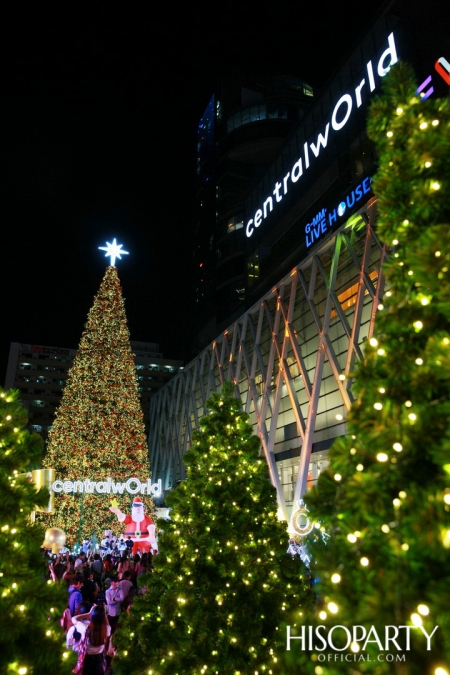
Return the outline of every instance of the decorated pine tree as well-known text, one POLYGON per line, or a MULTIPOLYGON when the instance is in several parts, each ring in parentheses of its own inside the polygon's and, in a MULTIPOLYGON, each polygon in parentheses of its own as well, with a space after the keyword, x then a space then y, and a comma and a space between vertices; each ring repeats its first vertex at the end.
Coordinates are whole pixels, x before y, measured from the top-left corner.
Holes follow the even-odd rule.
MULTIPOLYGON (((110 477, 113 482, 125 482, 132 476, 146 482, 150 475, 147 447, 133 356, 131 350, 123 297, 116 267, 111 265, 107 269, 89 314, 74 362, 69 372, 68 378, 49 438, 44 466, 56 469, 56 480, 106 482, 110 477)), ((116 494, 82 491, 55 494, 55 510, 53 514, 39 516, 48 526, 59 527, 66 532, 69 544, 94 534, 101 540, 105 529, 117 529, 117 518, 109 510, 110 502, 127 513, 130 507, 130 495, 125 492, 116 494)), ((140 495, 149 510, 153 505, 151 498, 140 495)))
POLYGON ((287 555, 287 524, 277 520, 276 493, 270 482, 266 462, 259 455, 260 443, 238 398, 234 398, 234 385, 225 381, 222 394, 214 393, 208 403, 209 413, 201 419, 199 431, 195 433, 193 446, 184 456, 188 477, 168 497, 171 520, 163 523, 159 540, 160 552, 154 559, 154 572, 145 579, 146 592, 135 599, 129 618, 123 621, 114 641, 120 652, 114 661, 114 672, 125 675, 148 673, 156 675, 230 675, 256 673, 267 674, 278 673, 278 652, 284 650, 285 632, 282 625, 286 612, 301 611, 301 604, 309 600, 309 591, 302 576, 306 571, 299 558, 287 555))
POLYGON ((308 504, 315 516, 323 519, 332 538, 320 554, 317 565, 319 599, 314 612, 305 618, 305 624, 323 624, 326 632, 336 625, 346 627, 334 631, 332 641, 345 652, 319 652, 323 644, 316 638, 312 649, 298 641, 292 642, 289 658, 304 672, 322 675, 370 673, 412 675, 448 675, 450 671, 450 617, 448 595, 450 584, 450 114, 448 100, 420 100, 410 67, 399 63, 386 77, 383 94, 371 106, 367 130, 379 153, 379 167, 372 186, 378 199, 378 235, 391 250, 385 267, 386 289, 376 324, 375 336, 366 344, 364 361, 359 365, 352 389, 356 398, 348 418, 348 436, 332 445, 329 470, 321 476, 316 490, 308 496, 308 504))
POLYGON ((48 502, 49 496, 46 487, 37 493, 34 486, 26 477, 27 468, 41 458, 42 440, 40 436, 26 432, 27 414, 20 404, 18 390, 5 391, 0 390, 0 590, 1 600, 0 623, 0 672, 17 675, 62 675, 70 672, 68 653, 64 649, 64 638, 59 621, 67 601, 67 592, 65 587, 49 582, 48 567, 41 551, 44 535, 44 527, 31 523, 30 516, 36 505, 44 507, 48 502))

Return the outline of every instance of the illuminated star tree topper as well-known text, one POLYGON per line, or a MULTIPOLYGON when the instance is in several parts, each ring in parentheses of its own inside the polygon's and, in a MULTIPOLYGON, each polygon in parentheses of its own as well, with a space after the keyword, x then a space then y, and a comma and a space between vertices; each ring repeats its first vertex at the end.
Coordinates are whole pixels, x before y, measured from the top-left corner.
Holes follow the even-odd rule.
POLYGON ((110 257, 111 259, 110 265, 115 267, 115 262, 116 258, 121 259, 121 254, 128 254, 128 252, 122 249, 122 245, 118 245, 115 237, 112 243, 106 242, 106 247, 98 247, 99 249, 106 251, 105 257, 110 257))

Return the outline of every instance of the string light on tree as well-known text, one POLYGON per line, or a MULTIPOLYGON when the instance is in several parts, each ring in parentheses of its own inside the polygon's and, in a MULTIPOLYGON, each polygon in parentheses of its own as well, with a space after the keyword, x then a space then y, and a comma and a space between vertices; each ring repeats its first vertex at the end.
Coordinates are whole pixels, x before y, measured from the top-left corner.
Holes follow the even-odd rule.
MULTIPOLYGON (((399 625, 428 628, 447 625, 450 576, 450 469, 447 440, 450 436, 450 365, 448 349, 450 342, 450 183, 450 112, 448 100, 421 100, 416 94, 417 86, 409 66, 399 62, 384 79, 385 94, 372 103, 369 114, 368 135, 377 145, 378 168, 372 184, 378 207, 377 238, 396 247, 384 265, 387 311, 376 314, 375 336, 370 335, 364 355, 352 375, 354 401, 347 417, 349 436, 336 440, 329 451, 330 467, 319 476, 317 487, 308 494, 308 505, 316 518, 321 518, 332 536, 333 545, 318 554, 317 565, 322 572, 316 588, 321 604, 329 607, 331 599, 339 608, 340 626, 399 625), (342 581, 333 583, 335 569, 342 581)), ((417 631, 412 631, 406 666, 379 662, 377 647, 371 647, 361 667, 365 674, 390 675, 404 670, 409 675, 448 675, 443 665, 450 662, 450 643, 444 634, 431 640, 431 648, 426 651, 417 631)), ((323 671, 341 675, 360 668, 341 659, 327 664, 323 671)), ((306 655, 296 650, 298 672, 314 672, 306 655)), ((316 626, 323 619, 317 611, 307 612, 302 624, 316 626)))
POLYGON ((286 524, 278 520, 275 492, 269 481, 266 463, 259 459, 260 440, 254 433, 247 414, 243 413, 241 399, 234 397, 234 384, 225 381, 221 395, 215 392, 207 404, 208 414, 201 419, 199 431, 194 433, 191 448, 184 455, 188 478, 167 496, 167 501, 171 508, 171 520, 163 524, 159 542, 159 554, 153 560, 154 570, 146 594, 135 599, 133 610, 116 633, 115 642, 119 650, 114 669, 119 675, 141 675, 146 666, 161 675, 207 672, 218 673, 282 672, 277 665, 279 655, 285 651, 285 637, 280 627, 286 616, 298 609, 304 599, 312 595, 302 575, 306 575, 306 568, 298 557, 286 554, 286 524), (127 660, 120 656, 125 647, 128 651, 127 660), (147 617, 145 623, 139 619, 144 613, 147 617))
POLYGON ((67 602, 67 592, 64 587, 50 582, 48 567, 41 550, 44 533, 42 528, 30 523, 30 515, 34 508, 48 506, 48 490, 44 487, 38 493, 26 473, 30 466, 37 466, 41 460, 43 441, 39 434, 31 434, 26 430, 27 412, 20 403, 18 389, 6 393, 0 390, 0 520, 3 524, 0 529, 0 593, 2 600, 2 609, 0 617, 0 632, 2 636, 0 654, 0 673, 45 673, 49 675, 69 675, 74 664, 73 653, 66 663, 62 663, 65 645, 62 645, 59 619, 67 602))
MULTIPOLYGON (((124 253, 114 239, 105 249, 111 260, 89 313, 76 356, 70 369, 61 400, 49 437, 44 466, 55 469, 57 481, 66 481, 69 476, 73 484, 83 484, 86 479, 97 484, 107 483, 109 479, 115 483, 125 483, 133 477, 145 483, 150 477, 147 443, 134 362, 121 287, 114 259, 124 253)), ((87 489, 81 492, 59 493, 55 496, 55 510, 53 514, 40 514, 39 519, 49 526, 65 530, 69 546, 95 533, 98 538, 102 538, 104 530, 116 529, 116 517, 109 511, 110 503, 106 495, 92 492, 87 489)), ((119 509, 126 514, 129 510, 129 496, 125 494, 114 494, 119 509)), ((151 497, 141 495, 147 514, 151 514, 153 503, 151 497)))

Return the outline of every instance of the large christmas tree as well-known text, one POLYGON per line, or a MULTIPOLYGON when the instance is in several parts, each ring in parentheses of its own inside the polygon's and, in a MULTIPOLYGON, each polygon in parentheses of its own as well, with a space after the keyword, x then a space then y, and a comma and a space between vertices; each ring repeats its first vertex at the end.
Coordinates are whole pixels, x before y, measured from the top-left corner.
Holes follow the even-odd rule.
POLYGON ((301 611, 301 603, 309 600, 310 591, 302 577, 306 570, 299 558, 287 555, 287 524, 278 521, 275 491, 270 482, 266 462, 259 455, 260 441, 254 434, 247 414, 243 413, 241 401, 233 396, 234 385, 226 381, 221 394, 214 394, 208 402, 209 413, 200 420, 200 431, 195 433, 193 446, 184 456, 188 477, 166 499, 171 508, 171 521, 163 524, 159 541, 160 552, 154 559, 154 572, 145 579, 146 593, 135 598, 129 617, 124 619, 114 641, 120 652, 114 660, 114 672, 129 675, 147 673, 162 675, 237 675, 278 673, 278 654, 284 650, 285 634, 282 623, 287 612, 301 611))
POLYGON ((334 651, 339 659, 319 661, 321 642, 315 639, 316 647, 302 652, 300 642, 293 642, 289 654, 303 672, 327 675, 338 673, 365 673, 413 675, 448 675, 450 671, 450 617, 448 596, 450 585, 450 114, 448 100, 420 100, 410 67, 399 63, 387 76, 382 96, 371 106, 368 131, 379 152, 379 167, 372 186, 378 198, 378 234, 391 250, 385 269, 387 288, 376 324, 376 334, 366 346, 364 362, 359 366, 353 387, 356 399, 349 416, 349 436, 332 445, 330 469, 320 477, 317 490, 307 498, 313 515, 326 521, 332 538, 317 562, 320 579, 316 616, 307 617, 305 623, 345 626, 353 635, 350 639, 342 628, 334 632, 334 644, 344 648, 345 655, 334 651), (375 631, 367 643, 363 631, 369 635, 372 625, 375 631), (386 643, 386 626, 393 641, 386 643), (360 625, 354 642, 353 628, 360 625))
POLYGON ((60 675, 72 671, 68 663, 73 661, 65 650, 59 619, 67 602, 66 587, 48 582, 49 574, 41 549, 44 538, 44 527, 30 522, 30 515, 36 506, 44 507, 48 502, 49 496, 46 488, 36 492, 33 484, 22 474, 41 457, 43 439, 37 434, 29 434, 25 429, 27 414, 18 401, 19 392, 15 390, 5 392, 0 389, 0 588, 1 600, 0 623, 0 672, 21 675, 60 675))
MULTIPOLYGON (((55 468, 57 480, 85 481, 106 481, 109 477, 114 481, 123 482, 134 476, 145 482, 150 476, 147 446, 133 355, 131 350, 123 297, 116 267, 108 266, 90 312, 63 394, 49 438, 44 466, 55 468)), ((64 529, 71 544, 78 538, 90 537, 94 532, 99 537, 105 529, 117 530, 117 518, 109 511, 110 499, 115 498, 122 511, 129 512, 130 495, 89 493, 84 491, 75 493, 60 493, 55 495, 55 510, 53 514, 40 516, 46 524, 64 529)), ((148 508, 153 506, 151 498, 140 495, 148 508)))

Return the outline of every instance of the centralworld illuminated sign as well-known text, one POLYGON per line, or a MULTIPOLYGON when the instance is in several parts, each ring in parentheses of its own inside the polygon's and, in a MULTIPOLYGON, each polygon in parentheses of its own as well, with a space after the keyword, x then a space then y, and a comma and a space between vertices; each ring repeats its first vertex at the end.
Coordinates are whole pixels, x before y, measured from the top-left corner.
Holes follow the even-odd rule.
POLYGON ((157 497, 162 496, 162 482, 160 478, 157 483, 151 483, 150 479, 142 483, 138 478, 134 477, 129 478, 126 482, 117 482, 109 477, 103 481, 91 481, 90 479, 76 480, 57 480, 52 483, 52 490, 57 493, 80 493, 117 494, 121 494, 125 493, 132 494, 145 494, 157 497))
POLYGON ((264 201, 261 206, 247 222, 245 231, 247 237, 251 237, 256 229, 260 227, 263 222, 288 193, 292 185, 296 184, 328 145, 330 134, 341 131, 346 125, 354 110, 361 107, 365 93, 371 94, 377 86, 376 74, 381 78, 385 76, 398 59, 394 37, 394 33, 389 33, 387 40, 387 47, 381 55, 375 69, 371 59, 366 64, 366 76, 355 86, 353 91, 343 94, 335 104, 329 121, 315 139, 311 139, 303 144, 302 152, 290 169, 285 175, 275 182, 272 192, 264 201))

